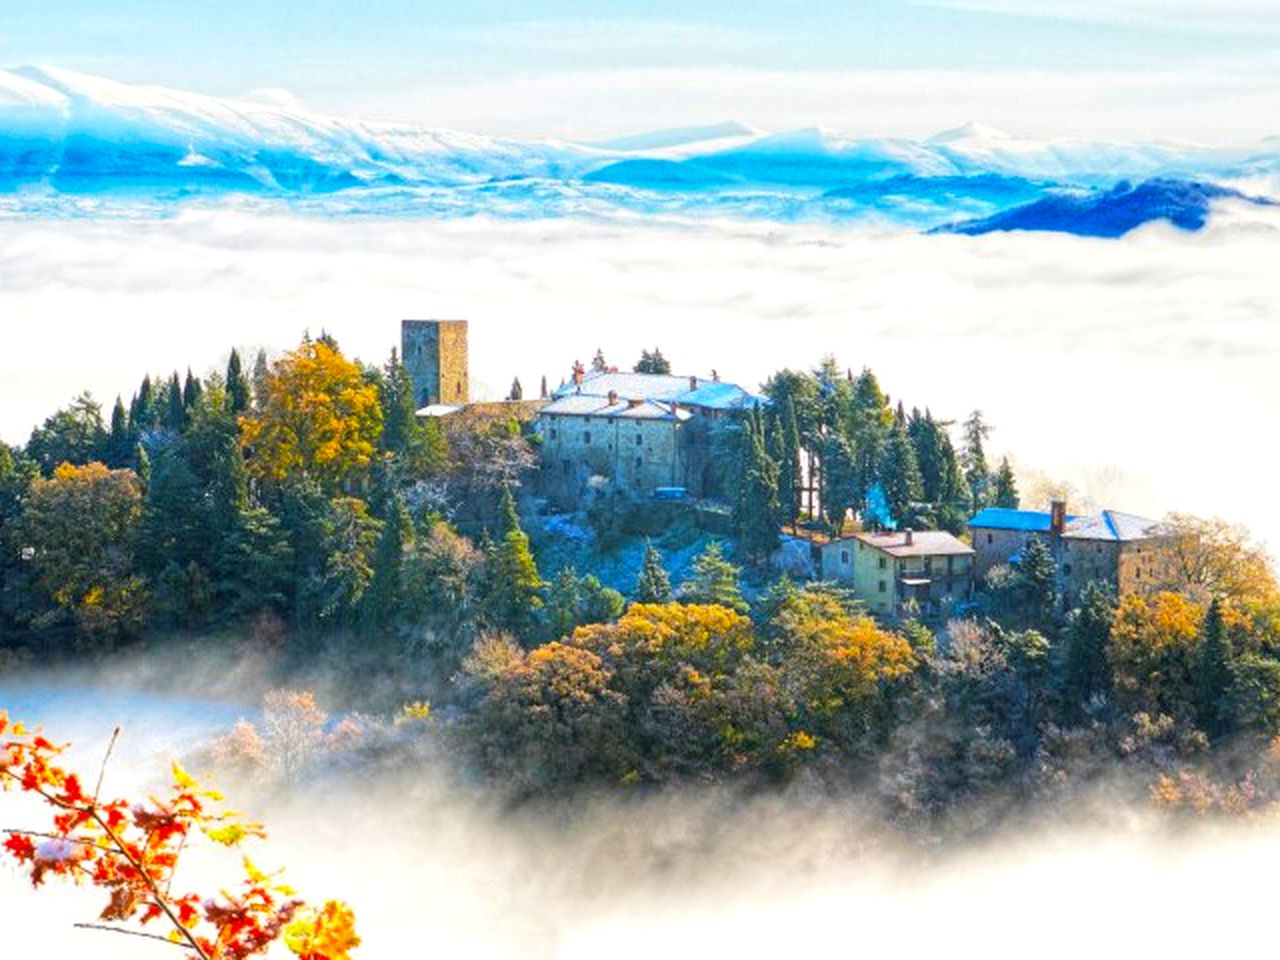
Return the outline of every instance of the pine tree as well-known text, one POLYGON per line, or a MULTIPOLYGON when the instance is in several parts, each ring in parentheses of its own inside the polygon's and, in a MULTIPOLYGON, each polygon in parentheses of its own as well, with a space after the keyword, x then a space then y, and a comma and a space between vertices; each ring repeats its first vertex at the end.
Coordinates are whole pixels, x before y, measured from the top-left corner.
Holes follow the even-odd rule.
POLYGON ((744 614, 749 608, 742 596, 739 584, 740 569, 725 558, 719 542, 713 542, 694 560, 692 576, 681 585, 681 599, 686 603, 720 605, 744 614))
POLYGON ((1069 626, 1066 665, 1066 680, 1069 697, 1069 709, 1074 716, 1079 716, 1081 707, 1093 696, 1106 693, 1110 686, 1110 674, 1106 657, 1106 646, 1114 619, 1114 598, 1105 584, 1094 581, 1087 584, 1082 592, 1079 606, 1072 614, 1069 626))
POLYGON ((848 435, 854 446, 854 502, 861 507, 866 501, 872 487, 876 484, 881 472, 881 463, 893 424, 893 414, 888 405, 888 399, 881 390, 873 373, 867 368, 854 381, 849 410, 849 424, 848 435))
POLYGON ((129 422, 131 432, 136 436, 144 431, 152 429, 156 426, 158 419, 155 394, 150 376, 146 375, 143 380, 138 391, 131 404, 129 422))
POLYGON ((649 374, 670 374, 671 368, 669 361, 665 358, 660 349, 655 347, 653 351, 643 350, 641 358, 634 367, 634 372, 649 374))
POLYGON ((397 349, 393 348, 378 384, 383 423, 382 440, 383 449, 393 454, 402 455, 409 451, 417 425, 416 413, 411 379, 398 354, 397 349))
POLYGON ((991 479, 984 448, 985 441, 990 432, 990 428, 985 422, 981 410, 974 410, 966 421, 964 427, 965 441, 961 456, 961 462, 970 491, 971 501, 971 509, 976 512, 989 504, 991 479))
POLYGON ((250 404, 250 385, 243 372, 240 355, 236 349, 232 349, 229 358, 226 373, 225 395, 227 408, 230 413, 237 416, 247 410, 250 404))
POLYGON ((651 542, 647 542, 642 567, 635 593, 635 601, 639 603, 658 604, 669 603, 672 599, 672 591, 669 576, 663 564, 661 555, 651 542))
POLYGON ((993 479, 991 493, 993 506, 1011 509, 1015 509, 1019 507, 1020 500, 1013 471, 1007 457, 1004 457, 993 479))
POLYGON ((907 432, 905 417, 895 418, 895 424, 890 434, 881 465, 880 480, 890 512, 894 520, 901 524, 911 516, 914 504, 923 499, 923 485, 913 446, 907 432))
POLYGON ((1033 536, 1029 540, 1018 562, 1018 575, 1025 603, 1024 615, 1031 626, 1044 630, 1052 626, 1057 602, 1056 582, 1057 578, 1057 566, 1049 547, 1042 537, 1033 536))
POLYGON ((506 487, 503 491, 499 514, 498 535, 488 554, 487 563, 488 594, 486 598, 486 609, 491 625, 498 629, 505 629, 522 638, 531 638, 542 603, 541 592, 544 586, 531 551, 528 538, 520 526, 518 514, 510 488, 506 487))
POLYGON ((608 363, 603 353, 602 349, 598 348, 591 362, 591 371, 598 373, 603 373, 608 371, 608 363))
POLYGON ((1214 596, 1204 619, 1196 679, 1196 703, 1198 720, 1203 730, 1212 736, 1218 736, 1227 731, 1229 715, 1226 699, 1231 680, 1230 657, 1224 626, 1220 599, 1214 596))
POLYGON ((737 539, 745 556, 752 562, 758 564, 764 563, 777 547, 778 539, 777 515, 778 511, 778 468, 765 449, 763 421, 758 411, 748 419, 748 427, 746 469, 734 512, 734 523, 737 539))

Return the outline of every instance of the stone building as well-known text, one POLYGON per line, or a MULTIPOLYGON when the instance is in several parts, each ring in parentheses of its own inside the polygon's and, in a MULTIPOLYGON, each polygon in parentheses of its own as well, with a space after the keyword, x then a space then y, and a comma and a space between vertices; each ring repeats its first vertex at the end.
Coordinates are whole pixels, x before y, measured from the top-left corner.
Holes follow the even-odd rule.
POLYGON ((415 403, 418 408, 466 405, 469 401, 468 352, 468 322, 464 320, 403 320, 401 327, 401 358, 413 384, 415 403))
POLYGON ((934 619, 948 615, 956 606, 972 600, 974 587, 975 550, 946 531, 904 531, 861 532, 829 542, 821 548, 823 579, 852 584, 855 595, 877 616, 897 618, 907 615, 912 604, 923 618, 934 619))
POLYGON ((564 507, 579 504, 595 477, 629 493, 647 497, 657 488, 682 488, 695 497, 704 493, 711 429, 720 420, 764 402, 739 386, 710 378, 605 371, 588 373, 575 364, 572 380, 555 391, 538 413, 543 489, 564 507))
POLYGON ((1048 544, 1058 568, 1058 588, 1066 605, 1073 605, 1089 581, 1107 582, 1121 595, 1154 592, 1167 580, 1167 536, 1164 526, 1158 521, 1110 510, 1091 516, 1068 515, 1065 502, 1055 501, 1048 512, 986 507, 969 521, 971 538, 977 557, 977 576, 982 579, 996 565, 1015 563, 1031 538, 1040 538, 1048 544))

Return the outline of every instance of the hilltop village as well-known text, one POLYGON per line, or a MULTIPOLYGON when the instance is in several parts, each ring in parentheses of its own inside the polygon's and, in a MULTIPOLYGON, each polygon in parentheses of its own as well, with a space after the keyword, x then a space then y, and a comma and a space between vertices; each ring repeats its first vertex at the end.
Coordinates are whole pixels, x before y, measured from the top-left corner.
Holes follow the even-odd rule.
MULTIPOLYGON (((886 510, 884 487, 871 480, 863 497, 839 495, 840 512, 823 506, 837 464, 824 471, 822 455, 801 456, 798 423, 791 508, 774 507, 779 518, 772 550, 760 557, 765 567, 802 578, 844 584, 874 615, 893 621, 915 616, 934 621, 975 609, 976 590, 996 568, 1015 568, 1032 541, 1042 545, 1053 562, 1057 603, 1070 610, 1090 582, 1104 584, 1122 596, 1155 592, 1169 577, 1171 531, 1162 522, 1107 509, 1090 516, 1068 515, 1066 501, 1053 500, 1045 511, 1020 509, 1007 461, 998 475, 997 504, 956 485, 947 529, 936 529, 928 510, 919 455, 903 469, 911 496, 897 517, 886 510), (959 524, 954 510, 970 507, 959 524), (872 508, 854 509, 859 499, 872 508)), ((576 361, 566 381, 535 399, 525 400, 517 382, 506 402, 470 404, 468 392, 467 321, 403 321, 401 351, 423 418, 512 417, 522 423, 536 442, 537 466, 532 482, 543 511, 585 512, 604 498, 621 510, 644 502, 689 515, 713 532, 731 529, 723 522, 743 495, 717 467, 717 456, 753 421, 777 421, 782 412, 772 399, 720 378, 720 373, 673 375, 659 351, 647 352, 633 370, 623 371, 599 359, 589 368, 576 361)), ((825 386, 831 394, 879 391, 848 372, 825 386)), ((900 426, 910 435, 921 414, 906 418, 901 408, 882 428, 885 450, 900 426)), ((981 422, 970 437, 968 473, 974 478, 983 436, 981 422)), ((860 480, 850 469, 843 476, 852 486, 860 480)), ((823 441, 838 456, 847 451, 823 441)))

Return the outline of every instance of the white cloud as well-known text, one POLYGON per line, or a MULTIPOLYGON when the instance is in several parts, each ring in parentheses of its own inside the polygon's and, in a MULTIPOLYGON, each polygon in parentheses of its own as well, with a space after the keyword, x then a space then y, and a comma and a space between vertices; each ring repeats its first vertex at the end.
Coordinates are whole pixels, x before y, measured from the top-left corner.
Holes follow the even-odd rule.
POLYGON ((1280 544, 1280 515, 1262 478, 1275 474, 1276 454, 1257 434, 1257 412, 1280 409, 1280 326, 1274 316, 1280 281, 1273 267, 1280 216, 1227 211, 1197 236, 1154 225, 1118 243, 1047 235, 997 235, 975 238, 737 223, 684 226, 570 222, 311 220, 222 211, 185 214, 173 221, 0 223, 0 315, 6 346, 0 357, 0 436, 20 442, 33 423, 86 386, 108 401, 119 391, 127 396, 145 372, 218 365, 232 344, 289 346, 305 328, 332 330, 347 349, 373 362, 386 357, 402 317, 444 315, 471 318, 473 378, 497 395, 517 373, 529 389, 546 373, 553 385, 599 346, 621 363, 656 343, 681 366, 756 383, 781 365, 808 365, 829 350, 851 367, 873 366, 893 395, 953 418, 981 406, 998 426, 994 446, 1015 453, 1023 464, 1081 480, 1107 477, 1102 495, 1119 507, 1157 513, 1171 508, 1229 514, 1280 544))
POLYGON ((494 76, 406 81, 396 93, 345 88, 315 102, 317 109, 518 136, 554 135, 587 139, 733 119, 764 129, 780 130, 822 124, 850 133, 925 136, 975 118, 1013 133, 1046 137, 1101 137, 1127 141, 1170 137, 1220 143, 1249 141, 1275 133, 1280 109, 1280 89, 1274 82, 1274 63, 1244 59, 1235 63, 1164 70, 950 70, 928 69, 824 71, 712 67, 669 67, 521 72, 494 76))

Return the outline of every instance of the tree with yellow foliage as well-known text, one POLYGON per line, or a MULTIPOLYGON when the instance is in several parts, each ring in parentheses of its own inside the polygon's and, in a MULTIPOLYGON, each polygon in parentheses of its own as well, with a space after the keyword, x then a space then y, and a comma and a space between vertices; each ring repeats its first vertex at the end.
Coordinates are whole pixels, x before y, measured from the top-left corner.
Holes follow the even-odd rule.
POLYGON ((34 570, 36 585, 52 603, 56 616, 71 618, 84 636, 101 643, 138 628, 145 614, 145 587, 133 569, 133 540, 143 504, 140 478, 131 470, 110 470, 100 462, 78 466, 66 463, 57 467, 50 478, 35 479, 19 522, 16 543, 34 570))
POLYGON ((1204 611, 1197 603, 1178 593, 1160 592, 1149 598, 1131 594, 1122 599, 1116 612, 1107 646, 1107 656, 1117 699, 1128 712, 1164 713, 1177 718, 1189 718, 1195 713, 1196 679, 1204 611))
POLYGON ((1280 592, 1271 558, 1255 543, 1245 528, 1220 519, 1208 519, 1176 513, 1166 518, 1167 538, 1165 547, 1164 588, 1189 595, 1204 603, 1214 597, 1244 606, 1276 603, 1280 598, 1280 592))
POLYGON ((367 380, 358 365, 344 358, 332 342, 307 340, 272 366, 263 385, 264 395, 255 409, 240 419, 242 443, 251 475, 264 484, 280 484, 297 479, 314 480, 330 493, 346 489, 365 475, 374 460, 382 429, 382 414, 377 386, 367 380))

